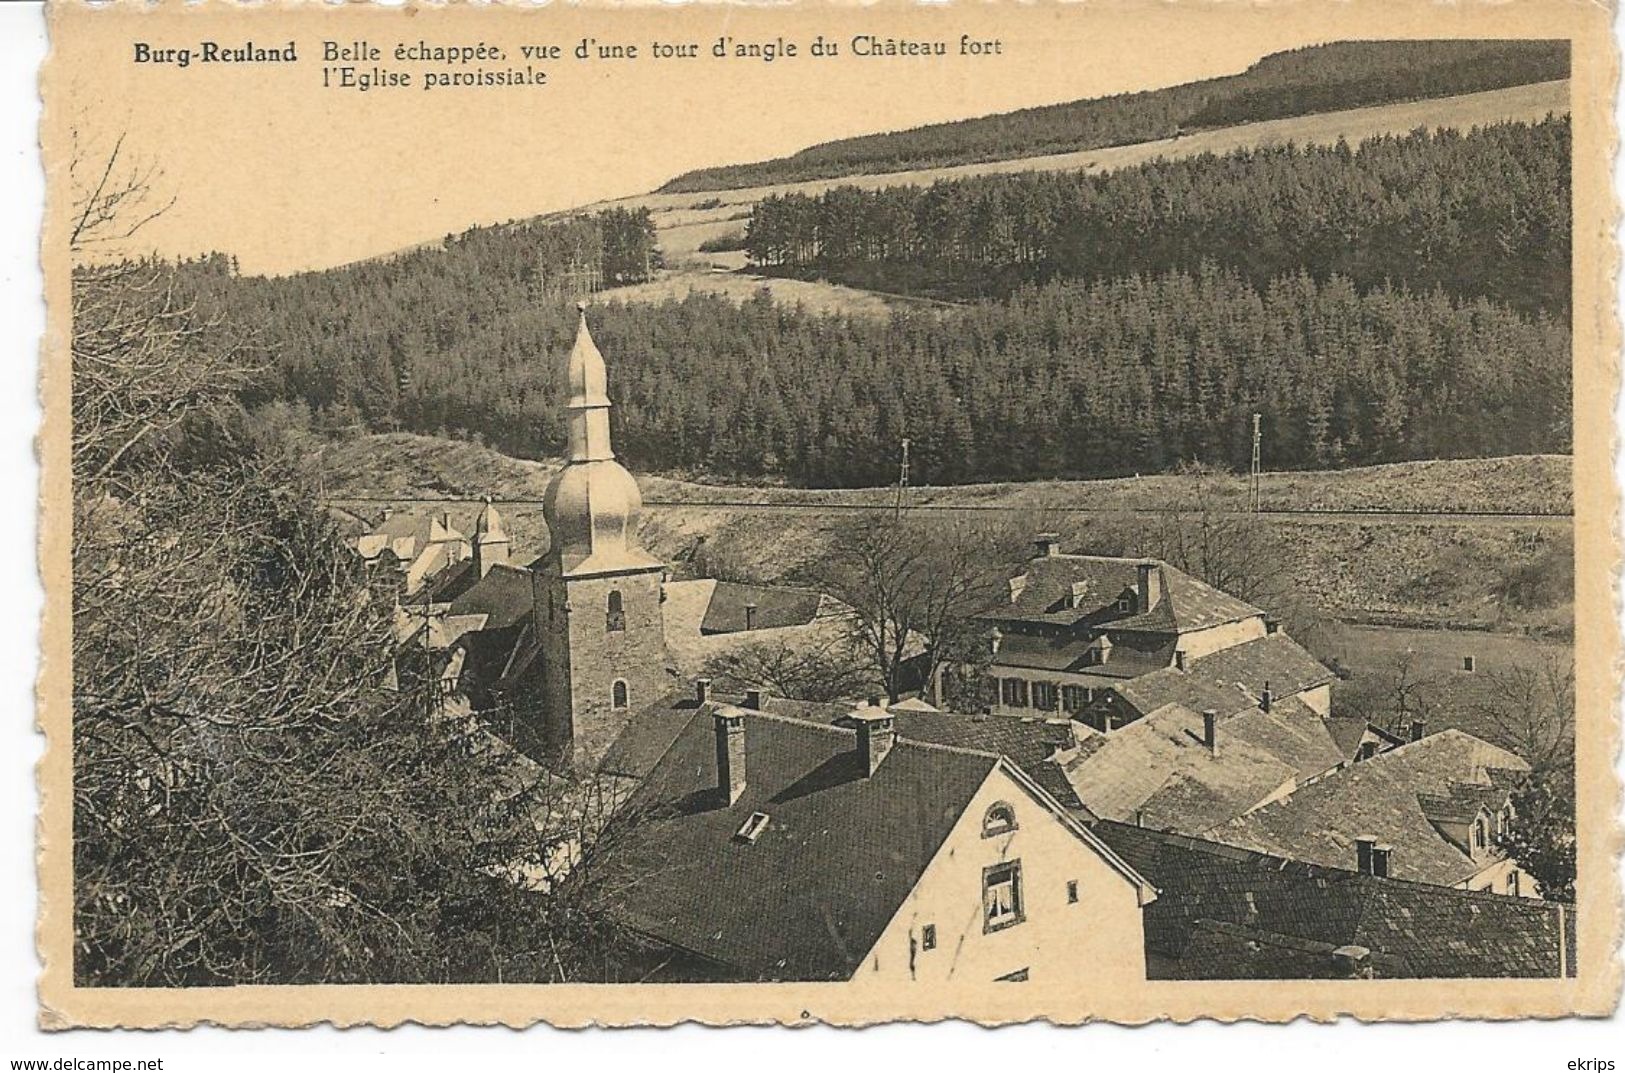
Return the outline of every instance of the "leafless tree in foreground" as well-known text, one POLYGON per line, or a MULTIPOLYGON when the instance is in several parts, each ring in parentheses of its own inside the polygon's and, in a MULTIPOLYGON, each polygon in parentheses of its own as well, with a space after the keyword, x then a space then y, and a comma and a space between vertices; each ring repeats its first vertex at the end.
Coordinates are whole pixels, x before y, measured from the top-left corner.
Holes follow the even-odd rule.
POLYGON ((151 260, 94 262, 85 255, 101 235, 134 233, 123 221, 147 203, 143 173, 125 174, 115 151, 76 212, 73 335, 73 578, 75 977, 81 984, 166 986, 288 982, 554 980, 590 973, 606 928, 557 869, 568 861, 585 877, 595 844, 594 786, 538 774, 498 748, 475 719, 427 718, 421 698, 390 688, 389 593, 375 588, 290 466, 258 453, 244 434, 234 392, 257 371, 225 309, 212 310, 194 267, 151 260), (540 889, 514 881, 532 866, 555 873, 540 889))

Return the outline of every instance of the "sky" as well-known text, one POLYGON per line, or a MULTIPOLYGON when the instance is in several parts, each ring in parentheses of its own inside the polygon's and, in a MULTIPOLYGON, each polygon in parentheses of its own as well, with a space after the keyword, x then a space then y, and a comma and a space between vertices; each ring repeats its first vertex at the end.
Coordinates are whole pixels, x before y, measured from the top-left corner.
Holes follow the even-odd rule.
POLYGON ((1347 37, 1403 36, 1411 7, 1396 1, 1378 34, 1352 5, 1093 5, 743 8, 732 6, 591 10, 578 8, 419 10, 68 9, 57 16, 46 103, 53 132, 76 131, 88 157, 123 135, 126 154, 158 168, 157 191, 175 204, 137 236, 145 248, 173 257, 215 250, 234 254, 245 273, 284 273, 376 256, 471 227, 642 193, 687 169, 777 157, 829 139, 1178 83, 1239 71, 1268 52, 1347 37), (586 35, 605 43, 693 42, 701 47, 699 59, 536 63, 552 80, 543 88, 348 90, 322 88, 324 42, 368 42, 385 52, 379 67, 407 70, 390 56, 396 43, 495 44, 509 52, 501 67, 523 66, 523 44, 558 44, 568 55, 586 35), (154 52, 208 42, 296 46, 300 62, 280 65, 134 63, 137 42, 154 52), (855 33, 949 42, 949 56, 941 59, 858 57, 846 47, 855 33), (710 47, 722 34, 739 41, 795 40, 804 54, 791 59, 711 59, 710 47), (997 57, 958 56, 963 35, 1003 42, 997 57), (804 48, 818 33, 842 45, 840 57, 813 60, 804 48))

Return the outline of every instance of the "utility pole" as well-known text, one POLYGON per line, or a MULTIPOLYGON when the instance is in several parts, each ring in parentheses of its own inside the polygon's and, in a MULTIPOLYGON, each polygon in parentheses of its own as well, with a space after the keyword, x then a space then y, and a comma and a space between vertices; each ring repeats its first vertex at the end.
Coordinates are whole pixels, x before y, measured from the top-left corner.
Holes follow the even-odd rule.
POLYGON ((1261 415, 1255 412, 1252 416, 1252 444, 1249 492, 1249 512, 1258 513, 1261 508, 1261 415))
POLYGON ((909 462, 910 439, 904 438, 901 442, 901 459, 894 511, 894 520, 900 520, 909 479, 910 460, 909 462))

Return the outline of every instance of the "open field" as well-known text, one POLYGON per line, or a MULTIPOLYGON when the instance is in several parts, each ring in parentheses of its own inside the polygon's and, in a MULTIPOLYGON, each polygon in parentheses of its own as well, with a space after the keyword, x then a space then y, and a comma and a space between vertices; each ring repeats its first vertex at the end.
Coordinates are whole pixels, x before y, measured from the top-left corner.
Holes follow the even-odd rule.
POLYGON ((1418 682, 1429 733, 1457 728, 1508 748, 1517 748, 1493 715, 1498 699, 1497 678, 1515 670, 1543 672, 1550 666, 1565 668, 1573 663, 1573 646, 1564 642, 1512 634, 1464 630, 1406 628, 1344 625, 1337 628, 1326 646, 1348 677, 1335 686, 1334 704, 1340 710, 1359 705, 1374 692, 1379 694, 1401 664, 1406 663, 1413 681, 1418 682), (1472 671, 1465 670, 1469 656, 1473 663, 1472 671))
MULTIPOLYGON (((1266 507, 1354 510, 1362 514, 1264 514, 1273 537, 1291 550, 1285 561, 1294 586, 1331 617, 1387 625, 1453 625, 1565 635, 1572 616, 1572 541, 1567 456, 1530 457, 1427 462, 1336 471, 1268 475, 1264 482, 1266 507), (1447 513, 1496 509, 1531 513, 1531 517, 1447 513)), ((884 509, 894 501, 892 489, 824 490, 728 487, 639 475, 646 502, 645 541, 677 568, 699 559, 757 581, 805 582, 841 530, 866 510, 884 509)), ((453 501, 454 519, 472 513, 484 494, 504 502, 519 549, 539 554, 546 542, 539 505, 554 464, 511 459, 474 444, 391 433, 327 444, 317 460, 327 496, 364 514, 388 503, 428 510, 453 501)), ((1189 501, 1194 491, 1190 477, 1159 475, 1106 481, 1042 482, 914 490, 910 503, 942 507, 943 518, 960 511, 982 525, 1059 530, 1067 547, 1123 553, 1176 502, 1189 501)), ((1239 477, 1208 478, 1206 494, 1214 509, 1240 511, 1245 505, 1245 482, 1239 477)))

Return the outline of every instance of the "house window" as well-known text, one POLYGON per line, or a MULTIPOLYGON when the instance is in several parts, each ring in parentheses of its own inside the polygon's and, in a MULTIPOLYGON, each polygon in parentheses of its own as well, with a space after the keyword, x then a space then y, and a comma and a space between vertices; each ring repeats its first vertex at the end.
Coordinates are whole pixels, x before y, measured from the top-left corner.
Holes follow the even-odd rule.
POLYGON ((1078 888, 1078 881, 1074 880, 1068 880, 1066 886, 1067 904, 1075 904, 1079 901, 1078 888))
POLYGON ((1521 881, 1520 873, 1514 869, 1507 875, 1507 894, 1518 897, 1521 893, 1521 881))
POLYGON ((1133 611, 1134 607, 1134 601, 1132 597, 1124 596, 1118 599, 1115 604, 1116 610, 1120 613, 1127 613, 1133 611))
POLYGON ((1474 846, 1475 850, 1481 851, 1487 848, 1488 840, 1487 823, 1484 817, 1480 816, 1474 823, 1474 846))
POLYGON ((1083 710, 1089 702, 1089 691, 1084 687, 1073 685, 1062 686, 1062 702, 1063 710, 1069 712, 1078 712, 1083 710))
POLYGON ((626 709, 629 705, 629 689, 626 680, 616 679, 612 686, 612 709, 626 709))
POLYGON ((619 632, 625 630, 625 618, 622 593, 618 590, 611 590, 607 596, 606 611, 606 632, 619 632))
POLYGON ((1004 706, 1024 708, 1028 706, 1028 684, 1024 679, 1010 678, 1001 680, 1001 698, 1004 706))
POLYGON ((1000 801, 990 806, 984 816, 982 827, 983 837, 991 837, 1007 833, 1019 828, 1013 808, 1010 804, 1000 801))
POLYGON ((1020 862, 1012 861, 984 868, 983 891, 984 913, 984 933, 993 932, 1021 923, 1024 919, 1020 862))
POLYGON ((923 926, 921 934, 921 946, 923 950, 931 950, 937 947, 937 932, 935 924, 928 924, 923 926))
POLYGON ((1054 711, 1057 705, 1057 688, 1054 684, 1042 682, 1033 682, 1032 687, 1032 706, 1037 709, 1048 711, 1054 711))
POLYGON ((1475 657, 1471 655, 1467 655, 1463 657, 1463 664, 1462 668, 1464 672, 1471 673, 1475 671, 1475 657))

